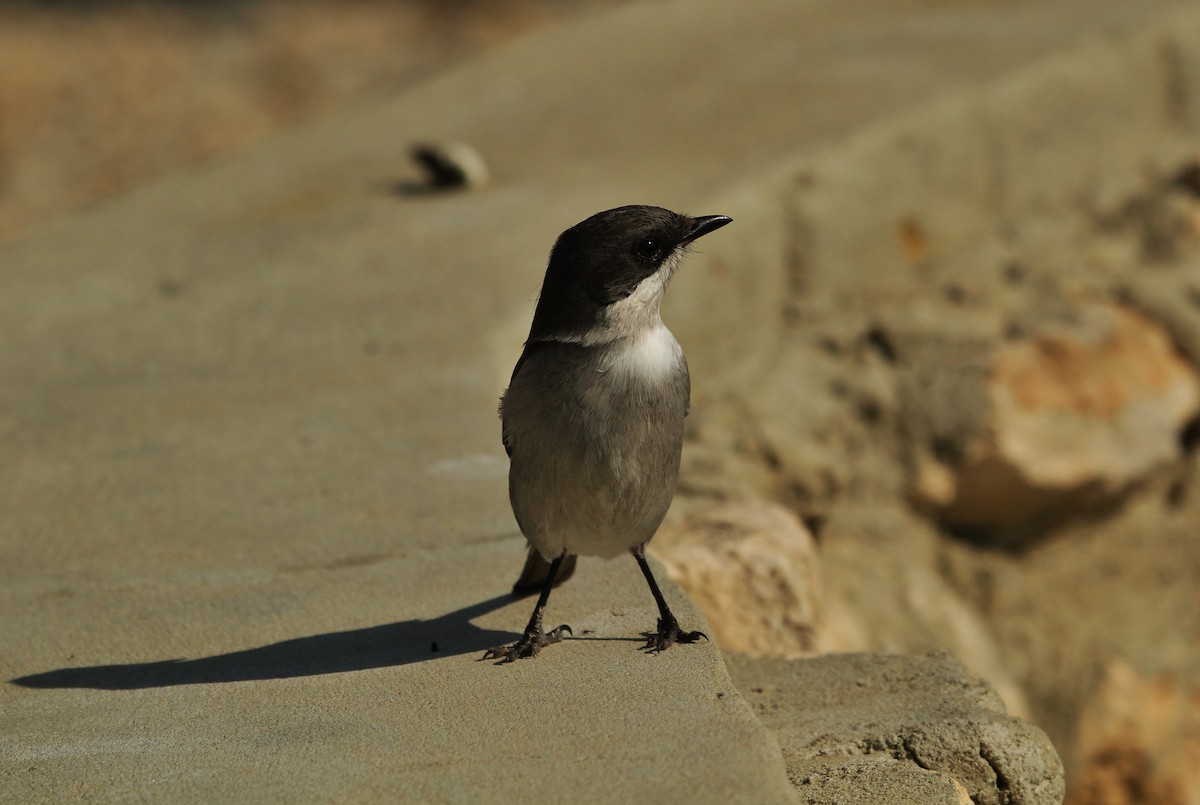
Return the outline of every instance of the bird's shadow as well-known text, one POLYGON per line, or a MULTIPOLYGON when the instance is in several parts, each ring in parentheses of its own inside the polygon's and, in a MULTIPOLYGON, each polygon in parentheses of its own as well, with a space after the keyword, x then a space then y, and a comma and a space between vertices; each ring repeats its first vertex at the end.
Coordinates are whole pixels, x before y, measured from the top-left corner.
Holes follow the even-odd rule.
POLYGON ((360 629, 300 637, 240 651, 194 659, 176 659, 144 663, 62 668, 13 679, 10 683, 25 687, 45 689, 83 688, 109 690, 132 690, 180 685, 292 678, 404 665, 436 658, 478 652, 513 641, 517 634, 477 627, 470 621, 516 600, 512 595, 500 595, 428 620, 411 620, 360 629))

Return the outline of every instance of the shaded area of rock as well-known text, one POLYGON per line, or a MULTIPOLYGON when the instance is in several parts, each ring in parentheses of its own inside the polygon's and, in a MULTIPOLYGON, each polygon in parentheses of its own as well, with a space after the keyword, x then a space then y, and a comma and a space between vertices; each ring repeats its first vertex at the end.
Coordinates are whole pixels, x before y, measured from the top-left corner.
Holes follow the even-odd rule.
MULTIPOLYGON (((838 507, 826 527, 821 558, 831 613, 841 612, 841 618, 829 618, 834 637, 854 637, 859 643, 840 642, 839 650, 923 653, 945 649, 959 659, 973 675, 981 677, 999 693, 1010 713, 1026 718, 1032 715, 1022 681, 976 597, 968 594, 944 577, 942 568, 944 541, 932 526, 907 511, 893 505, 880 504, 874 507, 838 507), (853 630, 844 628, 847 623, 856 625, 853 630)), ((973 580, 981 597, 989 592, 987 578, 982 576, 973 580)))
POLYGON ((1150 678, 1172 678, 1185 687, 1200 677, 1200 556, 1196 525, 1200 520, 1200 500, 1191 497, 1179 509, 1169 504, 1171 479, 1166 476, 1104 521, 1076 524, 1022 557, 990 556, 960 545, 946 544, 942 553, 943 567, 955 589, 983 614, 1006 660, 1028 696, 1037 721, 1063 751, 1070 773, 1079 754, 1065 751, 1075 744, 1080 718, 1101 681, 1101 669, 1119 658, 1150 678))
MULTIPOLYGON (((1059 805, 1065 792, 1062 764, 1045 734, 1034 725, 1006 715, 998 696, 986 684, 967 675, 960 663, 945 655, 924 656, 848 654, 797 661, 753 659, 727 655, 731 677, 765 723, 777 734, 794 785, 804 800, 812 786, 812 801, 832 801, 850 778, 861 787, 852 802, 908 802, 915 801, 886 787, 892 775, 867 773, 878 769, 862 762, 877 754, 910 764, 912 769, 938 773, 958 783, 976 805, 1059 805), (868 791, 862 788, 873 781, 884 788, 868 791), (830 767, 845 767, 831 774, 830 767)), ((935 782, 941 793, 931 802, 955 802, 952 787, 935 782)))

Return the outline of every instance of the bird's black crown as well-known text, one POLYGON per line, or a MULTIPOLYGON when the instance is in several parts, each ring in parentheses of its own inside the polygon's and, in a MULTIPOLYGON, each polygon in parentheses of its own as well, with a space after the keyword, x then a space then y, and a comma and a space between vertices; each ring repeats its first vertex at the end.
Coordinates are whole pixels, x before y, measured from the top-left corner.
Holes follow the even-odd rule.
POLYGON ((655 206, 629 205, 597 213, 562 233, 552 249, 530 336, 583 334, 599 322, 605 308, 633 293, 643 281, 657 272, 678 250, 697 238, 729 222, 729 218, 722 216, 690 217, 655 206))

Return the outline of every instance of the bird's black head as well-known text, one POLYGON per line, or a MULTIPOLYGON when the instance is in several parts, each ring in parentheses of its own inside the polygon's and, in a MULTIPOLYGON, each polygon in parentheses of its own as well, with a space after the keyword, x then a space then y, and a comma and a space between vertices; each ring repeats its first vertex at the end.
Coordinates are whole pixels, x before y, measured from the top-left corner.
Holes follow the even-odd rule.
POLYGON ((615 324, 613 314, 622 314, 625 308, 636 308, 629 313, 651 308, 655 317, 665 286, 685 247, 698 238, 732 221, 726 216, 689 217, 659 207, 635 205, 600 212, 563 232, 552 250, 530 335, 531 339, 551 337, 582 339, 589 333, 615 324))

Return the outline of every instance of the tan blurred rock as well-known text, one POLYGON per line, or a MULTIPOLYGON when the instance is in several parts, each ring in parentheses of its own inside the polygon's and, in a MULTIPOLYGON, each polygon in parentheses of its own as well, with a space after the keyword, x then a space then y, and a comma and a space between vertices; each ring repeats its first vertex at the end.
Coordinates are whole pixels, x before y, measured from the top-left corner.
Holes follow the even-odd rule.
POLYGON ((946 497, 944 479, 926 469, 914 485, 914 496, 932 502, 944 523, 994 542, 1017 542, 1036 527, 1115 498, 1160 465, 1179 457, 1179 433, 1200 408, 1200 374, 1177 351, 1166 331, 1154 322, 1126 307, 1096 304, 1084 307, 1071 325, 1059 325, 997 349, 990 373, 991 421, 968 450, 953 479, 953 493, 946 504, 935 506, 946 497))
POLYGON ((953 470, 946 465, 928 456, 921 456, 918 460, 910 486, 910 497, 921 507, 935 507, 946 506, 954 502, 958 492, 958 480, 953 470))
POLYGON ((1200 801, 1200 692, 1169 676, 1145 677, 1123 662, 1110 662, 1096 691, 1084 709, 1077 728, 1075 750, 1077 770, 1067 805, 1197 805, 1200 801))
POLYGON ((715 634, 711 635, 723 649, 755 656, 798 657, 819 650, 818 632, 822 614, 822 583, 815 543, 804 524, 786 508, 770 503, 720 504, 686 515, 681 522, 665 526, 651 545, 653 554, 663 563, 671 579, 684 588, 705 613, 715 634))

